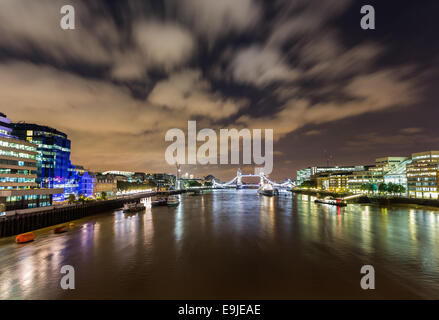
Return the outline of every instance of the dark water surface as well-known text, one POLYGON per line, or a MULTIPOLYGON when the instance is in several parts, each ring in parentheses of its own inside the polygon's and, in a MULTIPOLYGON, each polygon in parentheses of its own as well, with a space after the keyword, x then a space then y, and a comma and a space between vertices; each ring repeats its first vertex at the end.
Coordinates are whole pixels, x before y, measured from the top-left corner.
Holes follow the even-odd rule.
POLYGON ((148 209, 143 213, 129 216, 119 211, 105 213, 75 222, 75 229, 65 234, 55 235, 52 228, 36 231, 36 241, 23 245, 14 244, 14 238, 0 239, 0 299, 281 299, 310 298, 339 299, 378 298, 439 298, 439 212, 401 207, 387 208, 365 205, 349 205, 344 209, 315 203, 311 197, 286 194, 275 198, 259 197, 255 190, 214 191, 202 196, 181 196, 182 203, 176 208, 161 207, 148 209), (360 286, 360 270, 363 265, 373 265, 376 272, 376 290, 363 291, 360 286), (72 265, 75 269, 75 290, 62 290, 60 285, 62 265, 72 265))

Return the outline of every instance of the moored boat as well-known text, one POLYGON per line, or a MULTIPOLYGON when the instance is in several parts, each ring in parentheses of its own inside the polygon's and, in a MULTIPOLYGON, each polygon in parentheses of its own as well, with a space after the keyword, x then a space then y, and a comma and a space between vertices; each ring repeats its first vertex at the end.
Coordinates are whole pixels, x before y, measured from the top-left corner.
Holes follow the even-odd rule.
POLYGON ((167 205, 167 199, 165 198, 156 198, 151 201, 151 205, 152 207, 163 206, 167 205))
POLYGON ((323 199, 317 199, 313 202, 318 203, 331 205, 340 206, 338 207, 343 207, 347 206, 347 204, 344 200, 340 198, 336 198, 336 199, 329 197, 327 197, 323 199))
POLYGON ((15 240, 17 244, 25 243, 29 242, 34 241, 35 237, 35 236, 32 232, 28 232, 28 233, 21 234, 17 236, 15 240))
POLYGON ((176 206, 179 204, 179 200, 178 197, 174 196, 169 196, 167 199, 167 205, 170 206, 176 206))
POLYGON ((60 226, 54 229, 54 233, 57 234, 64 233, 68 231, 68 227, 64 225, 65 226, 60 226))
POLYGON ((126 213, 133 213, 141 211, 145 209, 145 205, 139 202, 134 202, 132 203, 126 203, 123 208, 123 211, 126 213))
POLYGON ((278 190, 273 188, 274 187, 270 184, 265 184, 261 186, 260 186, 258 190, 258 193, 261 195, 272 197, 279 194, 278 190))

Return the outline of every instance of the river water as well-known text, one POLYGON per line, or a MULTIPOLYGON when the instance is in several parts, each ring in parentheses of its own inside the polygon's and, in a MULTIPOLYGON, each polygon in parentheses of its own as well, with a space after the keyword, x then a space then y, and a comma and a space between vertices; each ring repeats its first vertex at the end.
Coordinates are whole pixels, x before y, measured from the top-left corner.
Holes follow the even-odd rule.
POLYGON ((75 226, 67 233, 55 235, 52 227, 36 231, 36 241, 22 245, 14 244, 14 237, 0 239, 0 299, 307 299, 354 299, 439 298, 439 211, 401 207, 381 207, 373 205, 352 205, 342 208, 313 203, 314 197, 286 193, 274 198, 259 196, 255 190, 218 190, 201 196, 182 195, 180 205, 174 208, 162 207, 147 208, 143 214, 127 215, 121 211, 109 212, 75 221, 75 226), (64 275, 59 272, 63 265, 72 265, 75 271, 75 290, 63 290, 59 283, 64 275), (375 270, 375 290, 361 290, 362 265, 372 265, 375 270))

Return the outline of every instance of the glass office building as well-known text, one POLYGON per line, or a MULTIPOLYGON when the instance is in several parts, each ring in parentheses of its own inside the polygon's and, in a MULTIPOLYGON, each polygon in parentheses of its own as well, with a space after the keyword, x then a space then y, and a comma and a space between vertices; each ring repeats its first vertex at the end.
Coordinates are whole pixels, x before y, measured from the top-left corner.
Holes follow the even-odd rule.
POLYGON ((5 114, 1 113, 0 114, 0 137, 4 137, 8 138, 11 137, 12 129, 12 125, 10 121, 5 114))
POLYGON ((12 130, 9 119, 4 114, 0 113, 0 215, 4 215, 6 211, 34 208, 48 206, 52 205, 53 194, 63 190, 43 189, 38 188, 37 177, 37 159, 39 154, 36 145, 26 141, 21 140, 11 134, 12 130))
POLYGON ((439 199, 439 151, 425 151, 427 152, 416 153, 412 154, 412 162, 407 165, 406 174, 407 172, 408 193, 410 197, 433 199, 439 199))
POLYGON ((57 189, 62 188, 64 192, 54 196, 54 201, 64 201, 70 193, 75 193, 77 186, 69 170, 71 167, 70 157, 71 147, 71 143, 66 134, 49 127, 25 123, 17 123, 13 125, 12 134, 24 140, 37 145, 38 154, 37 159, 38 176, 36 181, 41 188, 57 189))

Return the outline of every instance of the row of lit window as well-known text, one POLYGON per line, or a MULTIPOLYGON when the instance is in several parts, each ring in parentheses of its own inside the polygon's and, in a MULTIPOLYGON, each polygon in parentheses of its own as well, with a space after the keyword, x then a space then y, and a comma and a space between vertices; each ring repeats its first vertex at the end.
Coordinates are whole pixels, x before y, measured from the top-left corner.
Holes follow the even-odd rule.
POLYGON ((9 202, 15 202, 24 200, 26 201, 33 200, 37 200, 38 198, 41 200, 48 200, 50 199, 50 195, 26 195, 24 196, 14 196, 6 197, 6 201, 9 202))
POLYGON ((10 141, 6 141, 0 140, 0 146, 16 149, 23 150, 31 151, 36 152, 37 150, 36 146, 30 146, 18 143, 15 143, 10 141))
POLYGON ((7 151, 0 149, 0 155, 14 157, 26 159, 36 159, 36 155, 33 155, 25 153, 19 153, 12 151, 7 151))
POLYGON ((6 165, 23 166, 31 167, 35 167, 35 163, 33 163, 21 161, 12 160, 0 159, 0 166, 1 164, 6 165))

